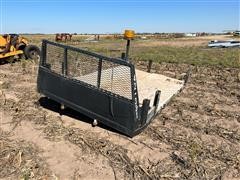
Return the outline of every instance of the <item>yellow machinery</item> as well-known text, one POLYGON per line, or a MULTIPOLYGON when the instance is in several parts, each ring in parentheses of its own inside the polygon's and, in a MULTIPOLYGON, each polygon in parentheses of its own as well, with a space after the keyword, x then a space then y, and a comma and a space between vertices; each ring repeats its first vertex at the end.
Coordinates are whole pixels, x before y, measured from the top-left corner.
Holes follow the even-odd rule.
POLYGON ((27 59, 36 59, 40 54, 40 50, 37 46, 29 44, 27 39, 16 34, 8 34, 4 35, 0 35, 0 60, 2 59, 6 59, 11 57, 16 58, 18 58, 24 55, 26 58, 27 59))

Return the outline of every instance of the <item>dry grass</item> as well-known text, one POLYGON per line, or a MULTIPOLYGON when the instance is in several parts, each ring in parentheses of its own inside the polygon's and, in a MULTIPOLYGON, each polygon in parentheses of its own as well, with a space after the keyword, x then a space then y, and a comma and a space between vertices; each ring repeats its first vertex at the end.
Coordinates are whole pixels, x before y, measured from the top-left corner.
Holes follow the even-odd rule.
POLYGON ((46 179, 44 178, 50 177, 50 172, 47 165, 44 162, 38 155, 39 151, 39 149, 35 147, 34 146, 33 144, 29 144, 28 142, 9 139, 8 134, 4 134, 4 132, 0 130, 0 178, 1 178, 22 179, 26 180, 29 179, 46 179))
MULTIPOLYGON (((239 107, 239 89, 240 89, 238 76, 239 68, 208 67, 194 66, 190 81, 185 90, 173 100, 149 126, 146 130, 135 138, 131 139, 125 137, 109 131, 107 136, 103 127, 100 131, 93 128, 85 130, 82 126, 77 127, 73 127, 65 125, 61 116, 57 113, 49 112, 38 104, 39 96, 35 90, 35 85, 27 86, 17 86, 18 82, 28 78, 30 82, 34 82, 36 78, 36 71, 24 71, 21 67, 21 63, 16 63, 11 66, 9 64, 2 66, 6 71, 11 69, 10 73, 6 77, 2 72, 0 75, 3 81, 11 84, 10 90, 17 94, 18 102, 8 98, 0 103, 0 109, 8 112, 13 118, 12 123, 18 126, 24 121, 33 123, 43 134, 50 141, 66 141, 76 145, 83 153, 85 158, 100 156, 105 157, 117 178, 138 179, 219 179, 223 178, 228 179, 240 177, 240 171, 239 167, 240 159, 240 143, 239 124, 240 120, 239 107), (166 157, 155 162, 148 160, 152 157, 146 156, 142 160, 137 153, 144 154, 144 151, 167 154, 166 157), (139 147, 133 151, 133 146, 139 147), (124 141, 124 145, 120 143, 124 141)), ((4 144, 1 149, 4 153, 2 159, 8 157, 8 154, 12 154, 7 162, 3 163, 2 166, 6 165, 2 172, 3 177, 23 177, 31 177, 33 173, 36 177, 40 177, 48 172, 42 165, 38 168, 39 172, 31 168, 31 171, 26 171, 21 169, 29 169, 29 166, 24 166, 27 161, 22 160, 20 168, 18 166, 21 152, 26 155, 25 159, 32 159, 32 162, 39 162, 39 156, 41 153, 29 144, 23 143, 19 146, 19 142, 1 134, 1 139, 4 144), (12 175, 8 174, 14 169, 12 175)), ((152 71, 173 77, 177 77, 187 69, 188 65, 180 65, 164 63, 160 64, 154 62, 152 71)), ((147 62, 138 62, 137 67, 145 71, 147 62)), ((35 64, 32 62, 26 62, 26 67, 30 68, 35 64)), ((1 89, 6 93, 9 89, 1 89)), ((77 171, 74 176, 78 177, 77 171)))
MULTIPOLYGON (((228 48, 222 49, 208 48, 207 45, 210 40, 226 40, 233 39, 233 36, 217 35, 219 36, 210 36, 182 38, 159 39, 139 40, 139 39, 132 42, 132 46, 130 55, 133 62, 138 60, 147 61, 151 60, 157 62, 180 63, 184 63, 194 65, 208 65, 230 67, 240 67, 240 48, 228 48)), ((107 39, 103 38, 98 42, 89 42, 83 41, 89 37, 88 35, 78 35, 74 36, 72 42, 68 42, 65 44, 93 51, 110 56, 117 57, 121 57, 121 53, 125 51, 125 40, 117 39, 107 39)), ((29 38, 31 42, 36 44, 40 47, 42 39, 47 39, 54 42, 55 35, 28 35, 25 37, 29 38)), ((240 40, 240 37, 235 39, 240 40)))
MULTIPOLYGON (((24 122, 31 123, 47 140, 49 144, 61 141, 77 146, 75 153, 82 152, 81 157, 72 162, 73 168, 76 161, 82 161, 87 164, 91 158, 95 158, 87 174, 91 175, 95 170, 99 173, 107 166, 111 168, 116 179, 231 179, 240 179, 240 115, 239 111, 240 105, 240 81, 239 76, 240 70, 235 61, 239 60, 239 49, 206 49, 201 46, 197 47, 186 46, 182 47, 151 45, 144 47, 140 45, 146 41, 136 40, 134 46, 132 56, 138 69, 146 70, 147 62, 138 60, 139 56, 144 58, 141 60, 154 60, 152 72, 160 73, 171 77, 178 78, 191 66, 192 74, 189 82, 183 92, 177 96, 173 100, 141 134, 131 139, 111 131, 103 126, 99 128, 91 128, 86 119, 72 110, 60 111, 59 104, 52 102, 49 109, 40 105, 40 96, 36 91, 37 62, 25 61, 1 65, 0 74, 1 81, 0 88, 0 112, 7 112, 11 117, 12 133, 24 122), (107 161, 107 165, 102 165, 100 169, 96 169, 96 161, 101 158, 107 161), (69 119, 73 125, 66 124, 65 119, 69 119), (184 61, 176 61, 182 57, 184 61), (206 60, 202 62, 198 62, 202 59, 206 60), (165 63, 169 61, 173 63, 165 63)), ((61 179, 61 173, 64 169, 52 171, 53 167, 46 164, 47 159, 42 158, 42 151, 40 147, 28 142, 12 136, 4 131, 0 131, 0 178, 20 179, 38 179, 51 178, 51 174, 58 174, 61 179)), ((117 56, 124 50, 125 41, 120 40, 114 41, 108 39, 98 43, 81 42, 78 46, 110 55, 117 56)), ((83 179, 81 168, 80 168, 68 179, 83 179)), ((35 40, 39 45, 42 36, 38 36, 35 40)), ((6 124, 1 124, 1 129, 6 124)), ((55 36, 49 36, 50 40, 55 36)))
MULTIPOLYGON (((157 62, 180 63, 184 63, 194 65, 208 65, 230 67, 240 67, 240 48, 230 48, 220 49, 208 48, 207 45, 210 40, 216 40, 214 39, 223 40, 232 39, 232 36, 206 36, 204 37, 182 38, 161 39, 157 40, 152 39, 146 40, 136 40, 132 42, 132 46, 130 54, 132 61, 136 61, 140 60, 145 61, 151 60, 157 62)), ((89 36, 82 35, 78 35, 74 37, 72 42, 68 42, 65 44, 93 51, 110 56, 117 57, 121 57, 121 53, 125 51, 125 40, 117 39, 114 40, 110 39, 103 39, 98 42, 87 42, 83 40, 89 36)), ((47 35, 43 36, 28 36, 33 42, 39 45, 41 38, 48 39, 54 41, 54 35, 47 35)))

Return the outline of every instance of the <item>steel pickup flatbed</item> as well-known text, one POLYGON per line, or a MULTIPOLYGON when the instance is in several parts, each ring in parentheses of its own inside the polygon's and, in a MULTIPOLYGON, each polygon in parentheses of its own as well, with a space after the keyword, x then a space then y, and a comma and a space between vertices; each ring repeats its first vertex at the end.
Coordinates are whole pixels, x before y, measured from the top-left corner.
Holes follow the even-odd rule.
POLYGON ((184 87, 185 82, 158 74, 150 73, 135 69, 134 65, 120 58, 112 58, 90 52, 85 50, 59 44, 44 40, 42 44, 42 52, 39 69, 37 85, 40 93, 58 102, 63 105, 73 109, 114 129, 122 133, 132 137, 142 131, 169 101, 175 95, 184 87))

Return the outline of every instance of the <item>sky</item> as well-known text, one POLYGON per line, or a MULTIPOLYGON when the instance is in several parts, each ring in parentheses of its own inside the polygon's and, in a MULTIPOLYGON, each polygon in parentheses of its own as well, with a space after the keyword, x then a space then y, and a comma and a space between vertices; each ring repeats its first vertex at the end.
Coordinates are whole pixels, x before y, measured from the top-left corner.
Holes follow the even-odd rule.
POLYGON ((239 29, 239 15, 239 0, 87 0, 13 0, 0 0, 0 33, 59 33, 63 32, 74 33, 119 33, 126 29, 132 29, 138 32, 222 32, 225 30, 234 30, 239 29))

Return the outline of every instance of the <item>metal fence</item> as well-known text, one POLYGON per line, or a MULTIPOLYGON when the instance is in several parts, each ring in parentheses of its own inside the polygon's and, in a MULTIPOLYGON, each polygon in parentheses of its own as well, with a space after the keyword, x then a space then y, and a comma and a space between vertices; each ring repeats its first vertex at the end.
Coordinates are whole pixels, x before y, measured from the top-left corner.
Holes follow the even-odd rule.
POLYGON ((121 59, 116 58, 112 58, 104 56, 81 49, 76 48, 43 40, 41 65, 55 73, 60 74, 68 78, 76 80, 80 82, 98 89, 107 93, 121 97, 135 102, 137 94, 135 78, 135 70, 133 65, 121 59))

